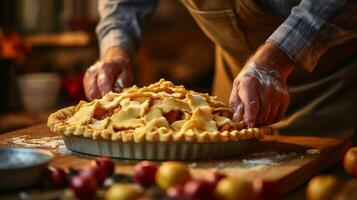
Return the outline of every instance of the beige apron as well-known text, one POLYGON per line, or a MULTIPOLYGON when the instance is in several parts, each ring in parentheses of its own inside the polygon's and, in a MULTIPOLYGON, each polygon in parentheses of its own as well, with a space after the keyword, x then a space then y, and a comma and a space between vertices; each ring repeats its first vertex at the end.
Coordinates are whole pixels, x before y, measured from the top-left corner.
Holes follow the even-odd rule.
MULTIPOLYGON (((301 68, 295 69, 288 79, 288 84, 291 98, 286 116, 282 121, 274 125, 277 131, 285 134, 324 135, 343 137, 351 136, 356 131, 357 113, 357 42, 351 40, 330 50, 321 58, 313 73, 301 68)), ((239 72, 247 58, 259 47, 284 20, 284 19, 259 7, 251 0, 181 0, 203 31, 216 45, 216 64, 213 88, 213 94, 218 96, 221 100, 228 102, 232 86, 232 82, 239 72)))

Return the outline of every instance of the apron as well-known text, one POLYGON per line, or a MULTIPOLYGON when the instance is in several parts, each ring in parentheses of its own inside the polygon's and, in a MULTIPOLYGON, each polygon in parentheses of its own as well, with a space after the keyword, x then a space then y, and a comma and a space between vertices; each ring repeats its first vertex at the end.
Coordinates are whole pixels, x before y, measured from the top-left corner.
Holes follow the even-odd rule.
MULTIPOLYGON (((300 135, 312 135, 344 137, 349 137, 356 131, 357 117, 357 40, 350 40, 341 45, 335 46, 322 56, 313 72, 309 72, 301 67, 297 67, 288 78, 288 84, 290 96, 289 106, 286 115, 283 120, 273 125, 277 133, 300 135)), ((215 73, 212 93, 224 102, 228 103, 233 81, 249 57, 274 31, 285 19, 258 6, 251 0, 181 0, 205 34, 215 43, 215 73)))

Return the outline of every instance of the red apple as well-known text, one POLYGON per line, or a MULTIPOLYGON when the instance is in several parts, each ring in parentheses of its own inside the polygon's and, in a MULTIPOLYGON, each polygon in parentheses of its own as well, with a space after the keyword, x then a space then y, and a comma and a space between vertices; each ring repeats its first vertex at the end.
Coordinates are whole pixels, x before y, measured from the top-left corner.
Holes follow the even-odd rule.
POLYGON ((178 186, 171 187, 166 190, 166 194, 170 199, 175 200, 181 200, 186 199, 184 191, 184 189, 183 185, 176 185, 178 186))
POLYGON ((90 167, 85 169, 81 171, 80 171, 79 175, 82 176, 87 176, 94 177, 96 181, 98 187, 100 187, 102 186, 104 181, 106 178, 106 174, 104 170, 98 166, 92 166, 90 167))
POLYGON ((143 161, 135 165, 134 170, 134 178, 135 182, 139 183, 140 185, 145 186, 155 184, 155 175, 158 168, 158 166, 156 163, 148 161, 143 161))
POLYGON ((136 200, 154 200, 152 198, 145 196, 140 196, 140 197, 133 199, 136 200))
POLYGON ((114 162, 110 159, 106 157, 101 157, 95 160, 95 165, 96 165, 103 169, 106 175, 106 177, 108 177, 112 175, 113 175, 113 174, 115 170, 115 166, 114 162))
POLYGON ((78 199, 81 200, 87 200, 94 199, 95 197, 97 187, 95 177, 85 176, 76 175, 71 178, 70 181, 69 185, 72 190, 75 194, 78 199))
POLYGON ((226 174, 216 171, 214 172, 208 175, 210 176, 207 177, 207 181, 211 183, 214 186, 212 187, 216 187, 217 183, 222 179, 226 177, 226 174))
POLYGON ((214 188, 212 184, 207 181, 203 180, 190 180, 192 181, 188 181, 184 186, 184 190, 185 196, 187 200, 206 200, 213 199, 214 188))
POLYGON ((58 168, 50 167, 48 171, 47 178, 51 185, 55 187, 64 187, 66 185, 67 181, 67 175, 63 169, 58 168))

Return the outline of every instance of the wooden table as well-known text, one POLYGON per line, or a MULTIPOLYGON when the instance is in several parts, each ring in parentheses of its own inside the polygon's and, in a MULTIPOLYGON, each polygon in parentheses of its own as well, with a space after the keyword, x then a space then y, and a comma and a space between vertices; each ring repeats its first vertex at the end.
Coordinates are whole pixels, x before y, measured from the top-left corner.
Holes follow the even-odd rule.
MULTIPOLYGON (((261 145, 257 146, 254 152, 248 155, 227 159, 204 161, 188 162, 191 171, 194 177, 202 177, 210 171, 219 170, 231 176, 237 176, 246 178, 252 181, 261 181, 263 186, 265 197, 279 196, 282 197, 302 196, 301 192, 297 193, 289 192, 306 182, 310 178, 315 175, 337 163, 341 158, 346 148, 351 145, 349 141, 335 138, 323 138, 296 136, 278 136, 274 135, 265 137, 261 145)), ((45 124, 42 124, 0 135, 0 146, 16 146, 38 148, 50 150, 56 157, 50 165, 67 169, 70 167, 75 168, 83 168, 89 165, 90 161, 94 157, 69 151, 64 145, 60 135, 50 131, 45 124)), ((133 166, 139 161, 115 159, 116 165, 116 172, 127 173, 132 173, 133 166)))

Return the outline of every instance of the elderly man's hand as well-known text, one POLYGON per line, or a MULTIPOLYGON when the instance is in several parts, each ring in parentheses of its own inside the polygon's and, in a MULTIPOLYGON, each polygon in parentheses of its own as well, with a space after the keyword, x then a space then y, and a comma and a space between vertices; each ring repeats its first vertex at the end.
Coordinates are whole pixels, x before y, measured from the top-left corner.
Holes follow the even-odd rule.
POLYGON ((234 81, 230 99, 230 104, 234 111, 233 119, 239 121, 244 120, 247 127, 253 127, 257 125, 268 125, 280 121, 284 115, 288 106, 289 98, 288 90, 286 80, 289 75, 292 71, 295 65, 286 54, 273 44, 268 42, 261 47, 248 61, 234 81))
POLYGON ((119 92, 126 87, 132 85, 133 81, 133 75, 131 70, 129 66, 129 58, 127 54, 121 49, 117 47, 114 47, 107 50, 105 54, 101 60, 97 62, 89 68, 87 70, 83 79, 84 88, 86 96, 88 100, 92 100, 96 98, 100 98, 110 91, 119 92))

